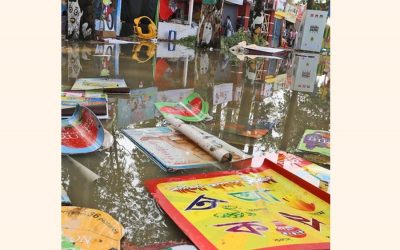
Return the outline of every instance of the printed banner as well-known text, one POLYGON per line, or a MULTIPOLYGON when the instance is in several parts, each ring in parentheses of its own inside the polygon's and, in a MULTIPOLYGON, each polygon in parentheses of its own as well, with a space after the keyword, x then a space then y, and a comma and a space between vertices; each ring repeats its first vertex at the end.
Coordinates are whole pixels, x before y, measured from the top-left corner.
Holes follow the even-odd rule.
POLYGON ((308 183, 273 163, 266 160, 261 168, 218 172, 146 181, 146 186, 160 205, 193 242, 199 249, 330 249, 330 196, 326 193, 308 183))

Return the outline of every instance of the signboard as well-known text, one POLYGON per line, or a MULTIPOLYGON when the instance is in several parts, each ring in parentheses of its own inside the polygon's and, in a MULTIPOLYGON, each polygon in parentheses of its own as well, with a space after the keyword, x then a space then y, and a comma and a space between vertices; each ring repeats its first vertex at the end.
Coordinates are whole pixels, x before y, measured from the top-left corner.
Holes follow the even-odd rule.
POLYGON ((232 101, 233 95, 233 83, 222 83, 224 84, 215 85, 213 89, 213 105, 217 105, 222 103, 226 103, 230 101, 232 101))
MULTIPOLYGON (((146 186, 164 210, 193 242, 200 249, 321 249, 330 249, 330 196, 326 193, 266 159, 260 168, 217 172, 146 181, 146 186)), ((243 162, 243 167, 250 166, 252 160, 243 162)))
POLYGON ((295 47, 298 49, 307 51, 320 52, 321 50, 323 38, 325 27, 327 20, 327 11, 311 10, 307 10, 303 19, 301 23, 295 47))
POLYGON ((319 61, 319 54, 311 53, 296 53, 294 60, 294 80, 292 86, 292 90, 313 93, 316 81, 318 63, 319 61))
POLYGON ((291 22, 291 23, 295 23, 296 21, 298 10, 297 6, 288 3, 287 5, 286 3, 285 14, 285 20, 291 22))

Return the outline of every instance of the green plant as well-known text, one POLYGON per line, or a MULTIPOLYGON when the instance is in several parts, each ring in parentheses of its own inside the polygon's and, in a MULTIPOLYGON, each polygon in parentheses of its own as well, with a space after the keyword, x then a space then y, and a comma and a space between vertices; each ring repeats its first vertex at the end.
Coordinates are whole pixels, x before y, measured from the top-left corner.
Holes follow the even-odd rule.
POLYGON ((233 46, 238 44, 239 42, 246 41, 247 44, 251 44, 253 43, 260 46, 265 46, 267 43, 264 37, 259 36, 253 40, 249 32, 245 32, 243 29, 239 29, 239 30, 229 37, 222 37, 221 40, 221 49, 224 50, 229 50, 229 48, 233 46))
POLYGON ((183 38, 175 41, 176 44, 180 44, 185 46, 188 47, 195 47, 196 43, 196 36, 190 36, 183 38))

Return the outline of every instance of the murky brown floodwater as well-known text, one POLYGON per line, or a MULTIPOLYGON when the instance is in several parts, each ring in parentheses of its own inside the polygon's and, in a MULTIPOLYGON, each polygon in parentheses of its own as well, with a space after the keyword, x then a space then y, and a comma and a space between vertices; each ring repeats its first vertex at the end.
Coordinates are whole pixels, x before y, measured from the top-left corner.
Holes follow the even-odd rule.
MULTIPOLYGON (((235 56, 221 53, 217 51, 195 51, 191 49, 182 50, 177 44, 174 52, 172 45, 159 42, 158 46, 142 44, 142 48, 138 45, 129 44, 117 45, 107 45, 92 43, 64 43, 62 50, 62 90, 70 90, 76 78, 108 76, 124 78, 128 86, 134 91, 129 95, 109 95, 111 119, 103 120, 103 125, 115 138, 114 144, 109 150, 72 157, 102 177, 99 182, 89 183, 78 174, 66 157, 62 157, 62 183, 74 205, 102 210, 110 214, 124 226, 128 240, 140 246, 171 240, 179 240, 186 237, 178 227, 161 211, 143 185, 145 180, 175 175, 183 175, 201 172, 217 171, 216 167, 204 169, 196 169, 167 173, 162 170, 121 133, 120 129, 161 126, 163 121, 162 117, 158 115, 153 104, 159 98, 163 100, 170 94, 169 90, 176 90, 183 95, 194 89, 210 104, 210 114, 214 119, 210 122, 197 124, 197 125, 249 154, 257 155, 264 151, 273 151, 282 150, 298 154, 295 150, 303 134, 305 129, 330 130, 330 112, 329 89, 326 76, 321 73, 330 69, 328 65, 323 69, 319 64, 318 71, 317 84, 312 93, 291 91, 288 85, 295 80, 291 76, 292 53, 284 60, 259 58, 255 60, 238 61, 235 56), (229 133, 225 129, 232 124, 251 125, 257 124, 268 127, 270 131, 266 136, 258 140, 229 133), (218 98, 212 93, 223 83, 228 83, 233 92, 218 98), (104 53, 110 56, 96 56, 104 53), (146 46, 154 47, 149 51, 146 46), (269 79, 266 84, 265 77, 269 79)), ((231 167, 220 167, 227 170, 231 167)))

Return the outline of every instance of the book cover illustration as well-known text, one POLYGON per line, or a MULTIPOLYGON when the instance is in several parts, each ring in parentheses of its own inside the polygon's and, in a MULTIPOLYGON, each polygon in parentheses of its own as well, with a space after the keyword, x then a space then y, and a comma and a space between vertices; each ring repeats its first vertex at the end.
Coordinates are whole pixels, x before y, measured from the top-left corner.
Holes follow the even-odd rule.
POLYGON ((294 176, 290 177, 282 173, 283 169, 279 172, 273 168, 264 167, 257 169, 225 171, 146 181, 145 184, 160 205, 173 220, 193 242, 199 249, 289 249, 293 250, 314 249, 330 249, 330 196, 322 196, 314 191, 307 190, 294 176))
POLYGON ((155 108, 154 104, 157 99, 157 87, 150 87, 148 88, 131 90, 129 99, 118 98, 118 118, 117 122, 120 127, 125 127, 132 123, 138 123, 136 122, 146 121, 155 117, 155 108))
MULTIPOLYGON (((155 127, 153 128, 129 129, 122 129, 123 133, 127 136, 144 151, 162 168, 172 170, 193 168, 210 166, 218 162, 210 155, 185 136, 177 131, 169 127, 155 127)), ((215 137, 221 145, 233 155, 232 161, 237 161, 251 157, 239 150, 215 137)), ((203 131, 202 131, 202 133, 213 136, 203 131)))
POLYGON ((184 121, 193 122, 198 122, 203 120, 209 117, 208 113, 209 109, 209 105, 208 102, 204 101, 202 97, 198 93, 194 92, 191 94, 181 102, 177 103, 171 102, 158 102, 154 104, 157 108, 164 116, 169 115, 173 115, 177 118, 184 121))
POLYGON ((304 133, 302 138, 297 148, 300 150, 305 151, 311 152, 318 153, 322 154, 326 156, 330 156, 330 135, 329 131, 317 130, 311 130, 307 129, 304 133))
POLYGON ((128 87, 124 79, 120 79, 102 78, 80 78, 75 81, 75 82, 71 89, 72 90, 87 90, 98 89, 117 88, 124 88, 128 87))

